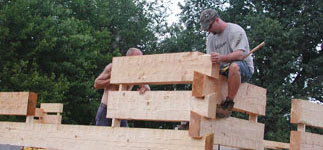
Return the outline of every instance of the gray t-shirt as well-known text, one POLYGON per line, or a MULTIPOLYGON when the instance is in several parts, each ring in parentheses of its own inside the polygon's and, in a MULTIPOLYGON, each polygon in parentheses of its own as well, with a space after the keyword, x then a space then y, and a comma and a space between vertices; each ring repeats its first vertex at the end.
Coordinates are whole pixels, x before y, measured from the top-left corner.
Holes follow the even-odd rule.
MULTIPOLYGON (((238 50, 243 50, 243 55, 245 55, 249 53, 250 52, 248 39, 246 34, 243 28, 236 24, 230 23, 229 22, 227 26, 225 29, 222 33, 213 35, 215 34, 210 33, 207 39, 206 47, 208 55, 212 52, 216 52, 222 55, 227 55, 232 52, 238 50)), ((251 55, 244 59, 253 75, 254 71, 253 59, 251 55)))

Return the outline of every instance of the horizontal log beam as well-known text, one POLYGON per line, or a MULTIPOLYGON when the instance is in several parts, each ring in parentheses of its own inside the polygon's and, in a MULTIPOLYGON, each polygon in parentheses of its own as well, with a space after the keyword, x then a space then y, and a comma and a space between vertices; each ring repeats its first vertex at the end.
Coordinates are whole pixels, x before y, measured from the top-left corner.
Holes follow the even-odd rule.
POLYGON ((8 144, 20 146, 36 147, 40 147, 48 149, 73 150, 84 150, 107 149, 129 150, 158 149, 177 150, 181 149, 190 150, 213 150, 213 134, 208 135, 200 139, 195 139, 188 136, 188 131, 180 130, 143 129, 141 128, 120 128, 102 127, 94 126, 72 125, 37 124, 16 123, 8 122, 0 122, 0 144, 8 144))
POLYGON ((265 148, 274 149, 290 149, 290 144, 288 143, 277 142, 275 141, 264 140, 263 143, 264 141, 264 146, 265 148))
POLYGON ((222 145, 232 147, 247 149, 263 149, 264 128, 264 124, 251 122, 247 120, 240 119, 231 117, 224 119, 208 119, 197 114, 191 111, 191 120, 189 126, 189 135, 193 137, 199 137, 210 133, 214 133, 214 144, 222 145))
POLYGON ((63 111, 63 104, 59 103, 41 103, 40 106, 41 110, 42 108, 44 112, 49 113, 62 113, 63 111))
POLYGON ((309 102, 304 100, 294 99, 292 100, 291 117, 291 123, 299 124, 303 124, 319 128, 323 128, 323 116, 317 114, 323 114, 323 105, 321 105, 309 102))
MULTIPOLYGON (((234 107, 234 111, 238 111, 240 112, 261 115, 265 115, 266 107, 266 89, 258 86, 247 83, 242 83, 236 95, 234 100, 235 104, 234 107)), ((208 94, 216 92, 217 96, 217 103, 221 102, 228 94, 228 87, 227 80, 224 76, 220 75, 219 78, 214 78, 205 74, 200 73, 198 72, 194 72, 194 77, 192 89, 192 95, 198 97, 203 97, 208 94)))
POLYGON ((158 54, 151 55, 135 56, 114 57, 112 62, 113 68, 111 74, 111 84, 191 84, 193 80, 193 72, 197 71, 217 78, 219 75, 219 64, 213 64, 210 60, 210 56, 200 52, 184 52, 180 53, 158 54))
POLYGON ((290 149, 293 150, 322 150, 323 148, 323 135, 321 135, 310 133, 305 132, 301 131, 291 131, 290 140, 290 149))
POLYGON ((34 116, 35 114, 36 105, 37 101, 37 95, 36 93, 28 92, 0 92, 0 115, 11 115, 34 116))
POLYGON ((192 110, 204 116, 211 118, 215 118, 215 111, 216 107, 215 94, 211 94, 202 99, 197 98, 193 97, 191 91, 148 91, 141 95, 138 91, 110 91, 108 100, 107 109, 107 118, 116 118, 130 120, 140 120, 163 121, 190 121, 190 111, 192 110))

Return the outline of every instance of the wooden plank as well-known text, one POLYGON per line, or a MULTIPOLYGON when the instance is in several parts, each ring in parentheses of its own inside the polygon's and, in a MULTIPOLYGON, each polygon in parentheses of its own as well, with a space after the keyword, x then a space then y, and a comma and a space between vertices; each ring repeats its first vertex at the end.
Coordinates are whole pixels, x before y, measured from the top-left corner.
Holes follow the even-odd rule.
POLYGON ((292 100, 291 117, 291 123, 303 124, 319 128, 323 128, 323 116, 317 114, 323 114, 323 105, 321 105, 309 102, 304 100, 294 99, 292 100))
POLYGON ((293 150, 322 150, 323 148, 323 135, 321 135, 310 133, 305 132, 301 131, 291 131, 290 142, 290 149, 293 150))
POLYGON ((306 127, 305 124, 297 124, 297 131, 304 131, 305 132, 306 131, 306 127))
POLYGON ((291 144, 287 143, 278 142, 274 141, 265 140, 263 141, 264 145, 265 148, 274 149, 290 149, 290 145, 291 144))
POLYGON ((121 125, 121 120, 116 118, 113 118, 112 120, 111 127, 120 127, 121 125))
POLYGON ((249 121, 257 123, 255 122, 258 122, 258 116, 253 114, 249 114, 249 121))
POLYGON ((180 130, 142 129, 144 128, 116 128, 96 126, 72 125, 37 124, 14 123, 10 122, 0 122, 0 144, 8 144, 35 147, 40 147, 48 149, 73 150, 84 150, 107 149, 130 150, 141 150, 146 149, 155 150, 159 149, 168 150, 177 150, 181 149, 190 150, 212 150, 213 146, 212 140, 213 134, 205 136, 201 139, 194 139, 188 136, 188 131, 180 130))
POLYGON ((62 118, 62 116, 60 115, 44 115, 41 120, 41 123, 48 124, 61 124, 62 118))
MULTIPOLYGON (((265 115, 266 107, 266 89, 258 86, 247 83, 242 83, 240 87, 234 100, 235 104, 234 107, 234 111, 239 111, 239 112, 255 114, 260 115, 265 115)), ((192 96, 202 97, 208 94, 216 92, 217 93, 217 91, 221 91, 221 94, 217 94, 219 98, 217 101, 222 101, 228 95, 228 91, 227 80, 225 77, 221 76, 217 79, 207 75, 199 73, 200 72, 195 72, 194 75, 195 75, 193 83, 192 92, 192 96)))
POLYGON ((62 113, 63 111, 63 104, 59 103, 42 103, 41 102, 40 107, 44 112, 49 113, 62 113))
POLYGON ((218 77, 219 64, 212 64, 210 60, 210 55, 206 55, 200 52, 184 52, 180 53, 158 54, 151 55, 135 56, 114 57, 112 62, 113 68, 111 74, 111 84, 191 84, 193 80, 193 72, 196 71, 206 74, 210 76, 218 77))
POLYGON ((109 100, 107 106, 107 118, 116 118, 128 120, 141 120, 164 121, 190 121, 190 111, 192 110, 206 117, 215 118, 215 110, 216 106, 215 95, 211 94, 207 96, 203 99, 200 99, 193 97, 191 91, 148 91, 140 95, 138 91, 109 91, 109 100))
POLYGON ((224 95, 227 95, 227 87, 224 87, 228 85, 224 83, 228 82, 227 81, 225 76, 220 75, 219 78, 215 78, 201 73, 196 71, 194 71, 194 75, 192 87, 192 94, 193 96, 201 98, 208 94, 216 92, 218 96, 217 98, 221 100, 225 99, 224 95), (222 90, 223 88, 223 92, 222 90))
POLYGON ((189 135, 193 137, 199 137, 205 135, 209 133, 214 133, 214 144, 232 147, 247 149, 263 149, 264 128, 264 124, 256 123, 241 119, 231 117, 224 119, 209 119, 200 116, 192 112, 191 119, 189 126, 189 135))
POLYGON ((36 108, 35 113, 35 117, 43 117, 44 113, 43 109, 39 108, 36 108))
POLYGON ((28 115, 31 116, 35 115, 35 111, 37 100, 37 95, 36 93, 28 92, 0 92, 0 115, 20 115, 24 116, 28 115))
POLYGON ((34 123, 34 116, 26 116, 26 123, 34 123))

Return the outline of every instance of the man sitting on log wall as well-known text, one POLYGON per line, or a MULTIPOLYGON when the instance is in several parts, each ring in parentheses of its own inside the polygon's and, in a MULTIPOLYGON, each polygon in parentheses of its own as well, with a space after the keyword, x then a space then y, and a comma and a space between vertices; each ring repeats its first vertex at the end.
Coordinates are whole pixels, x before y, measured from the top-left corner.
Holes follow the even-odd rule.
POLYGON ((217 107, 217 111, 216 116, 220 118, 225 118, 231 115, 234 103, 233 101, 237 93, 241 83, 249 80, 254 72, 253 59, 250 55, 243 60, 243 56, 249 53, 249 44, 247 36, 243 28, 236 24, 232 23, 228 23, 222 20, 219 16, 216 10, 211 9, 207 9, 202 12, 200 16, 201 29, 210 33, 207 38, 206 47, 208 54, 211 54, 211 59, 212 63, 220 63, 220 73, 228 78, 228 95, 224 101, 219 105, 217 107))

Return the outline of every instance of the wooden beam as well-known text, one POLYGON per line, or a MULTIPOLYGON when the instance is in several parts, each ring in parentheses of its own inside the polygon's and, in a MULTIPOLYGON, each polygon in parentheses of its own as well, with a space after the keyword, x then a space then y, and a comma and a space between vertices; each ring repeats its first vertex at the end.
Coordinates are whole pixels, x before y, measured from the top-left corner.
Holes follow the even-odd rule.
POLYGON ((113 118, 112 120, 111 127, 120 127, 121 125, 121 120, 116 118, 113 118))
POLYGON ((278 142, 274 141, 265 140, 263 141, 264 145, 265 148, 274 149, 290 149, 290 145, 291 144, 287 143, 278 142))
POLYGON ((107 118, 116 118, 128 120, 141 120, 164 121, 190 121, 190 111, 192 110, 206 117, 215 118, 215 112, 216 106, 215 95, 211 94, 207 96, 203 99, 199 99, 192 96, 191 91, 148 91, 141 95, 138 91, 109 91, 109 100, 107 106, 107 118))
POLYGON ((62 113, 63 111, 63 104, 59 103, 42 103, 41 102, 40 107, 44 112, 49 113, 62 113))
POLYGON ((193 80, 193 72, 196 71, 206 74, 210 76, 218 77, 219 68, 219 64, 212 64, 210 60, 210 55, 206 55, 200 52, 183 52, 181 53, 159 54, 138 56, 134 56, 114 57, 112 62, 113 68, 111 74, 111 84, 191 84, 193 80))
POLYGON ((254 114, 249 114, 249 121, 257 123, 258 121, 258 116, 254 114))
POLYGON ((323 135, 321 135, 310 133, 305 132, 301 131, 291 131, 290 140, 290 149, 293 150, 322 150, 323 148, 323 135))
POLYGON ((251 121, 231 117, 224 119, 208 119, 197 114, 191 111, 191 120, 189 126, 189 135, 193 137, 199 137, 205 135, 209 133, 214 133, 214 144, 232 147, 248 149, 263 149, 264 128, 264 124, 249 122, 251 121))
MULTIPOLYGON (((234 107, 234 111, 237 111, 245 113, 250 113, 260 115, 265 115, 266 107, 266 89, 264 88, 247 83, 242 83, 240 87, 234 100, 235 104, 234 107)), ((194 74, 194 79, 192 89, 192 95, 198 97, 202 97, 208 94, 216 92, 218 96, 218 101, 223 101, 228 94, 228 92, 227 79, 223 76, 221 76, 217 79, 202 73, 196 72, 194 74), (222 92, 219 94, 218 90, 222 92)))
POLYGON ((35 113, 35 117, 43 117, 45 113, 44 113, 43 109, 39 108, 36 108, 35 113))
POLYGON ((219 78, 215 78, 201 73, 196 71, 194 71, 194 76, 192 88, 192 96, 198 97, 201 98, 208 94, 216 92, 218 96, 218 99, 222 100, 225 98, 224 95, 227 95, 227 84, 224 84, 227 82, 225 76, 220 75, 219 78), (223 88, 223 92, 222 90, 223 88))
POLYGON ((12 115, 33 116, 35 115, 35 111, 37 100, 37 95, 36 93, 28 92, 0 92, 0 115, 12 115))
POLYGON ((44 115, 41 120, 40 123, 49 124, 61 124, 62 118, 62 116, 60 115, 44 115))
POLYGON ((305 132, 306 131, 306 127, 305 124, 297 124, 297 131, 301 131, 305 132))
POLYGON ((291 117, 291 123, 302 124, 304 124, 308 126, 311 126, 319 128, 323 128, 323 116, 317 114, 323 114, 323 105, 321 105, 309 102, 304 100, 294 99, 292 100, 291 117))
POLYGON ((75 125, 65 125, 43 124, 30 124, 22 123, 0 122, 0 144, 7 144, 32 147, 40 147, 48 149, 73 150, 84 150, 107 149, 129 150, 156 149, 179 150, 179 149, 192 150, 213 150, 213 145, 212 140, 213 134, 208 135, 200 139, 194 139, 188 136, 188 131, 180 130, 176 130, 132 128, 117 128, 93 126, 75 125))

